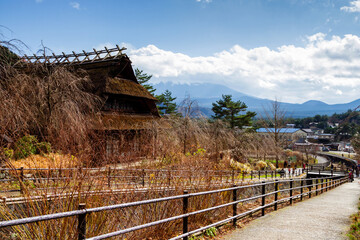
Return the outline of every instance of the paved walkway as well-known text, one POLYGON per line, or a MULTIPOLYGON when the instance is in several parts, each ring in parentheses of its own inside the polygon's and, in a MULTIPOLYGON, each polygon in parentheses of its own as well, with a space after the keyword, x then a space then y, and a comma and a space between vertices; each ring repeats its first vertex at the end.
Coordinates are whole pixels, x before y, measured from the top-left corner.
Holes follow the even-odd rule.
POLYGON ((347 183, 337 188, 320 195, 295 204, 291 207, 287 207, 271 213, 255 220, 251 223, 243 228, 235 231, 223 238, 227 240, 238 240, 242 239, 247 240, 281 240, 285 239, 298 240, 335 240, 348 239, 345 235, 350 224, 350 220, 349 216, 357 211, 357 205, 360 195, 360 181, 357 177, 353 183, 347 183))

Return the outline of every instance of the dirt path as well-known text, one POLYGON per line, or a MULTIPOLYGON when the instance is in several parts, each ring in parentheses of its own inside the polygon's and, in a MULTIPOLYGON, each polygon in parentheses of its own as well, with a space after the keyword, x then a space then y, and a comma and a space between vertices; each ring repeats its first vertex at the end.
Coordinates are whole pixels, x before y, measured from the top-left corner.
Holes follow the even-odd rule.
POLYGON ((242 239, 261 240, 280 240, 284 239, 305 240, 309 240, 313 239, 320 240, 336 240, 347 239, 346 234, 347 230, 350 225, 350 215, 357 211, 357 205, 360 195, 360 180, 356 179, 353 183, 347 183, 328 192, 296 204, 293 206, 284 208, 255 220, 244 228, 237 230, 222 238, 226 240, 238 240, 242 239))

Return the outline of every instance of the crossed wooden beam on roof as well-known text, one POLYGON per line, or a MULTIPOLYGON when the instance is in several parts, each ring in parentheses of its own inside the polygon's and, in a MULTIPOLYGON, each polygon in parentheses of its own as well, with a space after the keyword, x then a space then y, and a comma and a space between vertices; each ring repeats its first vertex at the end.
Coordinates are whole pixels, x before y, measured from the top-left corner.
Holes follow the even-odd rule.
POLYGON ((53 52, 52 55, 46 56, 47 55, 38 56, 34 54, 33 56, 24 55, 21 59, 17 64, 32 63, 36 64, 39 63, 43 63, 52 65, 53 64, 79 64, 91 62, 96 62, 103 61, 109 59, 114 59, 125 55, 121 52, 127 48, 120 48, 117 44, 116 47, 109 49, 106 47, 102 50, 97 51, 95 48, 92 52, 85 52, 84 49, 82 53, 75 53, 73 50, 71 54, 65 54, 63 51, 61 55, 55 55, 53 52))

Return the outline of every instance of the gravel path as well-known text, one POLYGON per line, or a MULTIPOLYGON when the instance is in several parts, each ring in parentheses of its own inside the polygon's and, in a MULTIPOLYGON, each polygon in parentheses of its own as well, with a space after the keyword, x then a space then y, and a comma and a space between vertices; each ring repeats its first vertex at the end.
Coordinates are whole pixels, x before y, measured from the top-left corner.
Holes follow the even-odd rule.
POLYGON ((360 195, 360 182, 358 178, 352 183, 347 183, 337 188, 320 195, 295 204, 291 207, 287 207, 271 213, 255 220, 251 223, 243 228, 235 231, 228 235, 223 237, 223 239, 230 240, 250 239, 253 240, 281 240, 285 239, 304 240, 335 240, 348 239, 345 235, 350 224, 349 216, 357 211, 357 205, 360 195))

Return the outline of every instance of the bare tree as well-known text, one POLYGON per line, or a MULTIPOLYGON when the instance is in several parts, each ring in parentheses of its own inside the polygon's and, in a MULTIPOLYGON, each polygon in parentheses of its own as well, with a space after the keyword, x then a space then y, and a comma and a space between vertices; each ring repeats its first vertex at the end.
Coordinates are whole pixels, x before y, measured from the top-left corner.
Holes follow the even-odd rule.
POLYGON ((189 130, 191 127, 191 117, 195 117, 200 116, 199 111, 198 102, 192 99, 191 99, 190 95, 187 95, 183 101, 181 103, 178 110, 183 116, 183 125, 182 123, 183 135, 182 139, 183 145, 183 153, 185 154, 187 151, 187 146, 189 138, 190 133, 189 130))
POLYGON ((33 134, 37 136, 42 140, 48 141, 60 149, 67 150, 83 144, 88 140, 88 136, 92 121, 101 104, 101 100, 87 89, 92 85, 86 73, 82 71, 70 70, 64 67, 54 67, 50 68, 44 65, 34 63, 31 67, 15 68, 10 65, 1 67, 0 94, 0 134, 5 134, 15 139, 26 134, 33 134))
POLYGON ((286 139, 283 132, 281 132, 282 130, 285 126, 285 118, 286 112, 281 106, 281 104, 276 98, 271 104, 269 108, 268 109, 264 109, 264 116, 262 116, 261 121, 262 126, 267 129, 267 134, 270 134, 270 137, 274 144, 275 155, 276 161, 276 168, 280 167, 279 166, 278 162, 279 160, 279 156, 286 141, 286 139))

